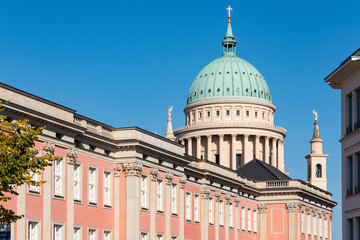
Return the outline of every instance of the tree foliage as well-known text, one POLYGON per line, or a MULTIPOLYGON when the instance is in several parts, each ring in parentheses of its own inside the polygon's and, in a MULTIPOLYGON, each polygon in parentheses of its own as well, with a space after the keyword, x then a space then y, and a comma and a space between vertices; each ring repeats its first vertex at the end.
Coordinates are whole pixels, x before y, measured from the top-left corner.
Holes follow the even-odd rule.
POLYGON ((9 223, 14 222, 23 217, 22 215, 18 215, 12 210, 5 207, 2 203, 9 201, 14 196, 18 196, 17 187, 18 186, 25 184, 32 186, 39 186, 45 182, 41 180, 37 181, 40 178, 31 177, 35 174, 41 175, 41 173, 46 167, 51 166, 51 162, 58 158, 51 155, 39 156, 37 150, 33 149, 35 142, 38 138, 38 135, 42 133, 43 127, 38 128, 30 125, 28 120, 8 121, 6 115, 0 115, 0 223, 9 223))

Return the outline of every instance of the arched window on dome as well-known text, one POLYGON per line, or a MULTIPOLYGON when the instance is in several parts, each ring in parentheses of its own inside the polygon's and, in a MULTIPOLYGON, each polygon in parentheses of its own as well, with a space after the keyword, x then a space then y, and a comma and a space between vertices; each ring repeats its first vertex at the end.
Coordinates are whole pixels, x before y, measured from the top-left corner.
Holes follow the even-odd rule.
POLYGON ((319 164, 317 164, 316 167, 316 176, 317 178, 321 178, 322 176, 322 166, 319 164))

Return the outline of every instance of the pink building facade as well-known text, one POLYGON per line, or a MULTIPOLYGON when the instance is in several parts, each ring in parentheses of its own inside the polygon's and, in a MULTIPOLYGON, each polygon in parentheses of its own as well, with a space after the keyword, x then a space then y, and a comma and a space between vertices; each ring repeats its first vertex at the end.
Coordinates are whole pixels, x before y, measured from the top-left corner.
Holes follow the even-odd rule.
MULTIPOLYGON (((12 101, 4 106, 4 113, 10 121, 26 118, 35 126, 47 126, 34 147, 41 154, 52 154, 63 158, 55 162, 38 177, 48 182, 36 188, 23 185, 17 188, 20 196, 14 198, 5 205, 19 214, 23 214, 24 218, 11 225, 11 240, 38 240, 42 239, 67 240, 87 239, 91 240, 148 239, 178 239, 182 240, 229 239, 270 240, 291 239, 298 240, 331 239, 333 201, 330 193, 307 182, 290 178, 265 180, 254 180, 245 172, 237 171, 210 161, 185 154, 185 147, 179 143, 135 127, 129 128, 114 128, 78 114, 73 110, 9 86, 0 83, 0 98, 12 101)), ((270 172, 281 177, 281 171, 277 172, 266 163, 262 173, 270 172)))

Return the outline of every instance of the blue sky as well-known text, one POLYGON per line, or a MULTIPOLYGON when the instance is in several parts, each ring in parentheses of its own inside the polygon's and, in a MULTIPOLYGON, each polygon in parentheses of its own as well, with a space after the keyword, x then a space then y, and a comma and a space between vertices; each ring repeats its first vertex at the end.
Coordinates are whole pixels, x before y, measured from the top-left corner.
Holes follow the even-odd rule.
MULTIPOLYGON (((288 129, 285 145, 286 170, 295 178, 306 179, 306 161, 304 156, 309 153, 314 119, 312 113, 313 107, 319 114, 320 132, 324 142, 324 152, 328 154, 328 189, 334 194, 333 199, 341 205, 340 180, 340 92, 332 89, 322 80, 354 51, 360 47, 357 34, 360 21, 355 10, 360 8, 359 1, 228 1, 179 1, 68 1, 0 1, 0 81, 23 90, 77 110, 81 114, 116 127, 138 126, 161 135, 165 133, 168 106, 173 105, 173 127, 177 128, 184 125, 183 108, 186 104, 187 94, 192 82, 199 71, 222 53, 221 43, 226 29, 226 8, 229 4, 233 7, 232 20, 233 32, 238 42, 237 49, 238 56, 252 63, 264 76, 271 90, 274 104, 277 108, 275 124, 288 129)), ((333 239, 340 239, 340 227, 341 211, 339 206, 335 208, 333 239)))

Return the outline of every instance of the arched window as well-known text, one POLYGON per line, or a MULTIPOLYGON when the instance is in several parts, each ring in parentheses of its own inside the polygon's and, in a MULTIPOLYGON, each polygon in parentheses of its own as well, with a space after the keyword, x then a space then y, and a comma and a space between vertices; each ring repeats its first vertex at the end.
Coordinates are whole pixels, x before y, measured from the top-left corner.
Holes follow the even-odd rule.
POLYGON ((322 176, 322 168, 320 164, 317 164, 316 167, 316 176, 317 178, 321 178, 322 176))

